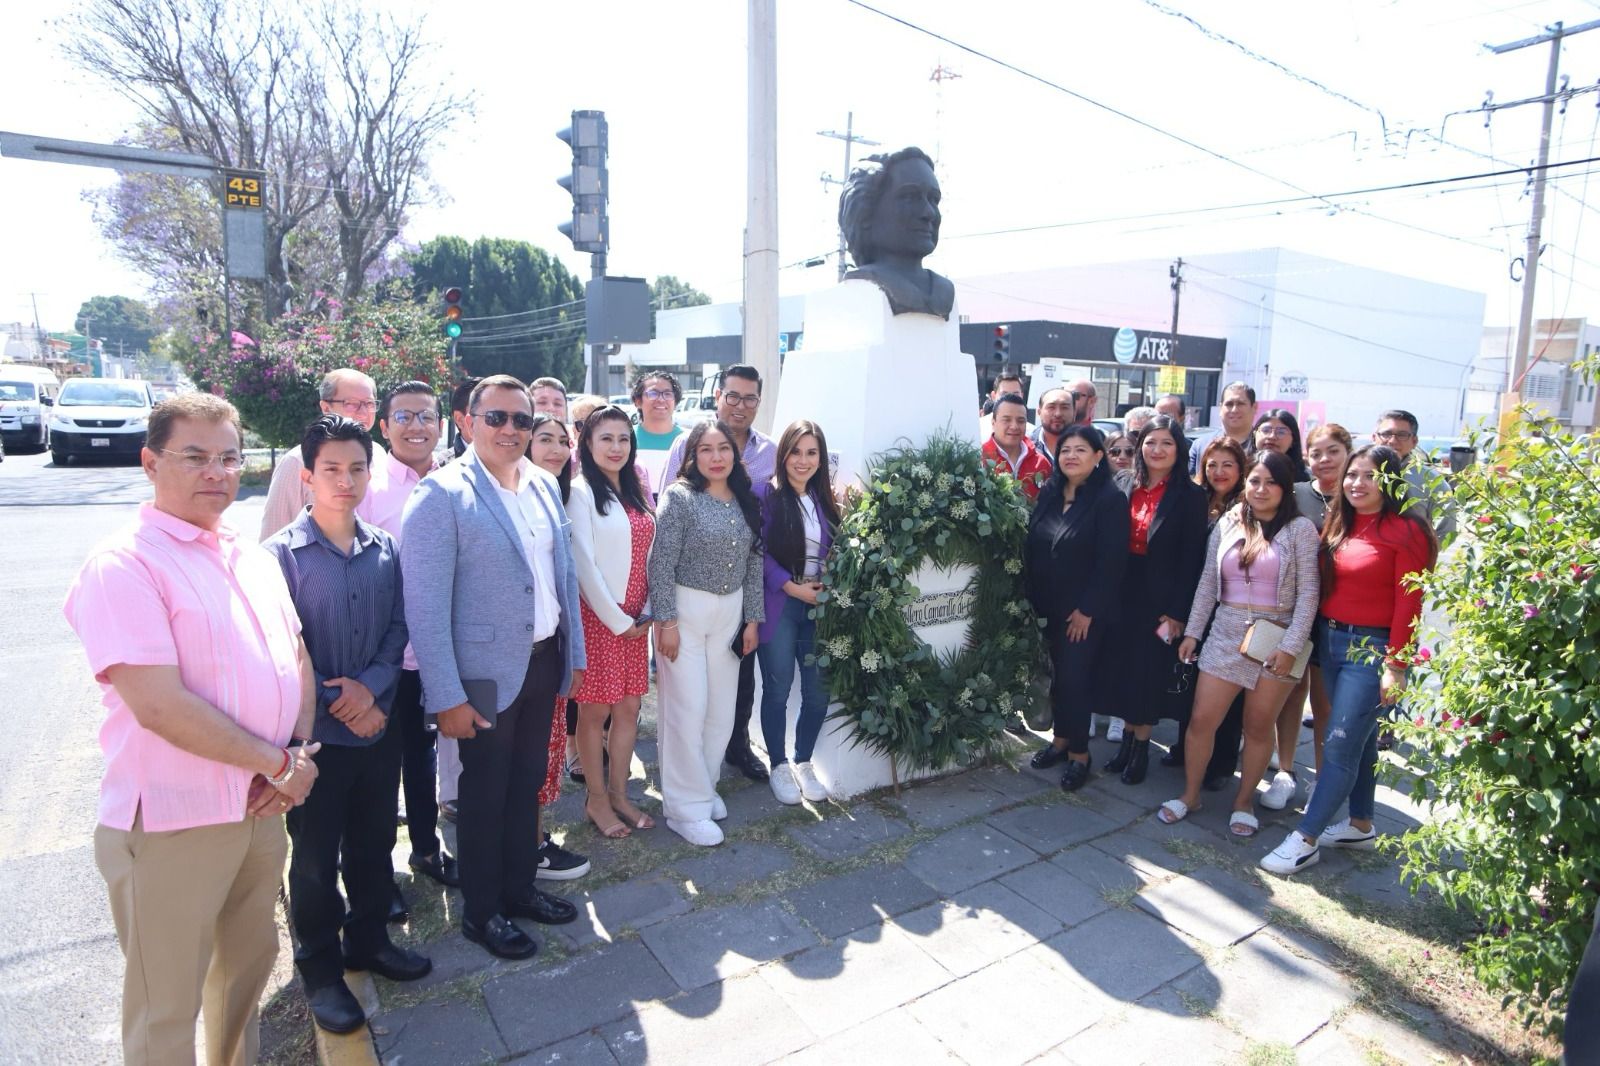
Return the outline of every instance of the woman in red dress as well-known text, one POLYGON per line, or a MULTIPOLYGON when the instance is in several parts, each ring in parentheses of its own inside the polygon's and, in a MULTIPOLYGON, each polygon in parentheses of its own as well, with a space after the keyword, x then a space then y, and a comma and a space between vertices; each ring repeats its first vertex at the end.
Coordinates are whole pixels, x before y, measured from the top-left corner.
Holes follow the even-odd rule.
POLYGON ((616 838, 653 827, 654 821, 631 802, 627 791, 642 695, 648 690, 648 594, 646 564, 654 533, 654 517, 635 465, 637 445, 630 420, 621 408, 607 405, 587 416, 578 435, 579 476, 574 477, 569 505, 588 665, 576 698, 579 703, 577 741, 580 762, 586 769, 586 814, 604 836, 616 838), (594 772, 603 766, 602 747, 610 755, 610 766, 604 775, 594 772), (609 732, 603 732, 609 715, 609 732))

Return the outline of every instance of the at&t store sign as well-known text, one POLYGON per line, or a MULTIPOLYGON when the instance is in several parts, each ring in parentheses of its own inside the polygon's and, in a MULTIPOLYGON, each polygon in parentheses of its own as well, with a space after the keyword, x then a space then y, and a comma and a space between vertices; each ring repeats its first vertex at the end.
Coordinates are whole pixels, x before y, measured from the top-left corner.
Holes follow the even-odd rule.
POLYGON ((1112 353, 1117 362, 1124 365, 1141 364, 1161 365, 1171 363, 1171 337, 1147 334, 1141 336, 1137 331, 1123 326, 1114 333, 1112 344, 1112 353))

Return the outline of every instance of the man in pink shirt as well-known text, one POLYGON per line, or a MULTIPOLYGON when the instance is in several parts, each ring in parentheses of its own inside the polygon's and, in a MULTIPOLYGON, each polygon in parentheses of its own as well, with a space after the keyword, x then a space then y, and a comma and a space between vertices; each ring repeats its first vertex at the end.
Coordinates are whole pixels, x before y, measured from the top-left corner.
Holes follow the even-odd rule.
POLYGON ((313 676, 293 604, 275 560, 219 521, 237 494, 242 458, 238 414, 228 402, 202 392, 165 400, 151 414, 141 463, 155 490, 134 524, 92 551, 69 592, 64 612, 86 649, 107 713, 99 738, 106 759, 95 839, 96 862, 106 882, 118 938, 126 958, 122 1027, 124 1058, 128 1064, 193 1062, 196 1018, 204 1010, 208 1063, 254 1063, 259 1053, 258 1006, 278 949, 273 910, 287 852, 282 814, 306 799, 316 775, 315 743, 286 747, 293 737, 309 737, 315 708, 313 676))

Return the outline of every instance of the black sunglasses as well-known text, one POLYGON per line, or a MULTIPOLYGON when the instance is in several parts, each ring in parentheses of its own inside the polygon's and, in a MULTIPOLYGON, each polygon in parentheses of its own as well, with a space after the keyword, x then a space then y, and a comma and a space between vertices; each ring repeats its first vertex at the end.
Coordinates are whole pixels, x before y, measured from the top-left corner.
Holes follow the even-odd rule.
POLYGON ((1196 669, 1195 664, 1180 661, 1173 666, 1173 676, 1166 690, 1168 694, 1181 695, 1188 691, 1193 682, 1196 669))
POLYGON ((501 410, 480 411, 480 416, 489 427, 498 429, 506 425, 508 419, 516 430, 525 432, 531 430, 534 425, 534 416, 523 412, 512 413, 501 410))

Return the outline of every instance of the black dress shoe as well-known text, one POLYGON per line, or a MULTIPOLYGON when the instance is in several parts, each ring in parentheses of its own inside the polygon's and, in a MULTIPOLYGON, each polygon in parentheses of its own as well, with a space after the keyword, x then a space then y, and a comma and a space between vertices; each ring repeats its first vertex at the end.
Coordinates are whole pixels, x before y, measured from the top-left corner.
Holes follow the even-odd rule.
POLYGON ((1126 766, 1121 773, 1121 779, 1124 784, 1131 785, 1136 785, 1144 781, 1148 769, 1150 740, 1135 740, 1126 766))
POLYGON ((1124 734, 1117 752, 1110 761, 1106 763, 1104 769, 1110 773, 1121 773, 1127 766, 1131 757, 1136 738, 1129 729, 1124 734))
POLYGON ((1082 761, 1068 759, 1061 779, 1060 786, 1064 791, 1070 792, 1078 790, 1088 781, 1090 774, 1090 763, 1087 759, 1082 761))
POLYGON ((507 910, 511 916, 527 918, 542 924, 555 925, 571 923, 577 918, 577 907, 568 901, 531 886, 526 896, 508 905, 507 910))
POLYGON ((447 887, 459 887, 460 881, 457 859, 441 849, 436 855, 422 858, 414 853, 409 856, 408 863, 411 869, 416 873, 424 875, 447 887))
POLYGON ((427 975, 432 970, 432 961, 424 956, 390 943, 369 956, 357 956, 348 952, 343 956, 346 969, 373 972, 390 980, 400 982, 417 980, 427 975))
POLYGON ((1048 769, 1062 762, 1067 756, 1065 747, 1058 748, 1052 743, 1047 743, 1036 752, 1030 759, 1030 766, 1036 769, 1048 769))
POLYGON ((403 924, 410 918, 408 908, 398 884, 394 884, 388 914, 386 920, 388 924, 403 924))
POLYGON ((358 1000, 342 980, 313 990, 307 990, 307 1001, 316 1024, 324 1030, 338 1034, 352 1033, 366 1024, 366 1017, 358 1000))
POLYGON ((742 746, 730 746, 725 755, 725 761, 737 769, 750 780, 763 783, 769 779, 769 770, 756 754, 746 744, 742 746))
POLYGON ((494 915, 480 927, 464 917, 461 928, 464 938, 478 944, 497 957, 514 960, 523 959, 533 956, 538 950, 538 944, 504 915, 494 915))
POLYGON ((1161 765, 1165 767, 1174 767, 1181 768, 1185 766, 1185 750, 1182 744, 1174 744, 1159 760, 1161 765))

